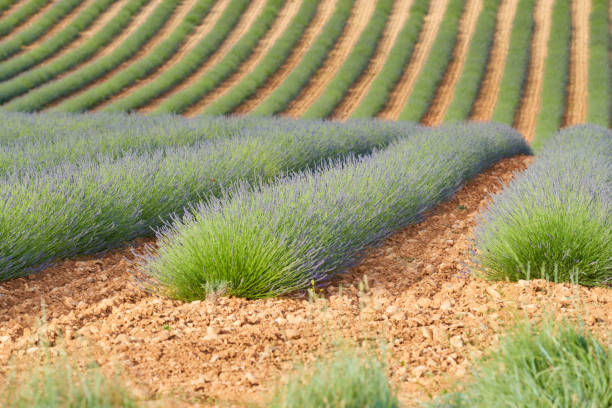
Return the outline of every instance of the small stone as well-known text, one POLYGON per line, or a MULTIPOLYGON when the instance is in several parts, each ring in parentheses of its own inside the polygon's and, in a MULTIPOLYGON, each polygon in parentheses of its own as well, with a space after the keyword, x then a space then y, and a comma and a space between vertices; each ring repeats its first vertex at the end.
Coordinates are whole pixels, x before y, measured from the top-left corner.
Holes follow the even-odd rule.
POLYGON ((298 330, 292 329, 287 329, 285 332, 287 338, 290 339, 296 339, 300 337, 300 334, 298 330))
POLYGON ((11 339, 11 337, 7 335, 3 336, 0 336, 0 343, 5 343, 10 341, 11 339))
POLYGON ((218 338, 218 337, 220 330, 217 328, 210 326, 208 326, 206 332, 206 336, 203 338, 206 340, 212 340, 218 338))
POLYGON ((523 279, 519 280, 517 281, 519 282, 517 282, 519 286, 527 288, 529 287, 529 281, 525 280, 521 280, 523 279))
POLYGON ((492 297, 497 300, 501 298, 501 294, 498 292, 492 287, 487 287, 486 290, 488 294, 492 297))
POLYGON ((420 365, 412 369, 412 373, 414 377, 419 378, 429 369, 427 367, 423 365, 420 365))
POLYGON ((424 308, 428 308, 431 304, 431 299, 423 297, 422 297, 417 300, 417 305, 420 307, 424 308))
POLYGON ((246 380, 252 385, 256 385, 258 384, 258 380, 257 379, 254 375, 249 372, 248 371, 245 375, 246 380))
POLYGON ((287 322, 287 320, 282 317, 279 317, 275 319, 275 322, 280 325, 285 325, 287 322))
POLYGON ((400 311, 399 307, 398 307, 394 305, 391 305, 386 308, 385 313, 388 315, 393 315, 398 312, 400 311))
POLYGON ((450 345, 456 348, 462 348, 464 344, 462 339, 460 335, 457 335, 450 338, 450 345))
POLYGON ((435 271, 435 267, 433 265, 429 264, 425 266, 424 271, 427 273, 433 273, 435 271))
POLYGON ((443 311, 448 311, 452 309, 452 305, 450 301, 448 300, 446 300, 441 303, 440 308, 443 311))
POLYGON ((448 334, 447 333, 443 328, 439 327, 434 327, 432 333, 433 331, 433 339, 437 342, 441 343, 445 343, 448 338, 448 334))
POLYGON ((454 245, 454 240, 450 239, 446 240, 445 242, 447 246, 450 246, 454 245))
POLYGON ((423 337, 428 340, 431 340, 433 336, 431 329, 430 329, 426 327, 422 327, 421 330, 423 337))
POLYGON ((403 312, 400 312, 393 314, 390 318, 395 321, 400 321, 405 319, 405 315, 403 312))
POLYGON ((210 362, 210 363, 214 363, 215 362, 219 359, 219 355, 217 354, 215 354, 211 357, 210 362))

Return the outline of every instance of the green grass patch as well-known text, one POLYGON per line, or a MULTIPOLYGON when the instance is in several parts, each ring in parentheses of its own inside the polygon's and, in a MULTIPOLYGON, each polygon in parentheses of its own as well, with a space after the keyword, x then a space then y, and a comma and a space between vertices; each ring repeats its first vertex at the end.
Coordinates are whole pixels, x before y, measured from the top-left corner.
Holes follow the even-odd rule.
POLYGON ((495 407, 500 408, 537 407, 596 408, 612 406, 612 351, 609 344, 603 344, 584 327, 568 322, 555 322, 552 317, 537 325, 526 323, 517 325, 502 340, 498 350, 490 353, 477 363, 469 382, 463 385, 462 390, 449 393, 426 405, 430 407, 465 408, 484 408, 495 407))
POLYGON ((29 0, 8 16, 0 21, 0 37, 6 36, 17 27, 26 21, 26 20, 37 12, 51 0, 29 0))

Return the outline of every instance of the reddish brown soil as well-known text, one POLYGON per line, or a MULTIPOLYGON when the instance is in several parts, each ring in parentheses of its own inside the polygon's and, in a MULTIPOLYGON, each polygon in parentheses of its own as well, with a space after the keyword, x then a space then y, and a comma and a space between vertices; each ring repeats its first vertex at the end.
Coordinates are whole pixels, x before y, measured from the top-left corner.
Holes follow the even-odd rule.
POLYGON ((396 120, 399 116, 409 97, 415 82, 419 75, 437 35, 439 26, 443 19, 448 4, 448 0, 432 0, 420 33, 418 42, 415 46, 411 58, 400 79, 391 93, 385 107, 377 116, 384 119, 396 120))
POLYGON ((570 66, 569 79, 567 89, 567 101, 564 114, 563 126, 569 126, 586 122, 587 114, 588 86, 589 52, 589 18, 591 11, 591 0, 574 0, 572 3, 571 13, 572 23, 572 34, 570 52, 570 66))
MULTIPOLYGON (((130 272, 136 268, 131 249, 115 250, 103 256, 64 261, 34 276, 0 283, 0 367, 4 367, 11 355, 19 359, 37 350, 36 338, 30 328, 41 312, 41 299, 45 302, 48 325, 44 328, 51 336, 59 330, 69 349, 79 346, 78 338, 86 339, 99 363, 109 368, 117 361, 142 393, 163 399, 159 406, 168 405, 167 395, 174 394, 178 399, 233 405, 264 401, 279 377, 288 373, 295 361, 311 361, 319 352, 325 352, 325 338, 340 336, 362 343, 384 341, 389 345, 389 373, 394 384, 398 386, 402 401, 408 405, 438 392, 455 378, 464 375, 472 359, 495 346, 504 327, 525 316, 535 321, 551 310, 557 317, 582 315, 589 328, 606 339, 612 322, 612 290, 538 281, 513 283, 484 281, 466 272, 470 232, 476 214, 512 175, 513 171, 522 170, 531 158, 517 157, 503 160, 471 181, 449 201, 432 210, 423 222, 407 228, 385 240, 381 247, 367 250, 360 264, 338 278, 313 303, 299 296, 253 301, 223 297, 187 303, 146 295, 133 284, 130 272), (359 289, 366 275, 369 289, 359 289)), ((134 243, 136 253, 143 249, 143 240, 134 243)))
POLYGON ((217 20, 225 10, 230 0, 218 0, 211 8, 202 22, 179 48, 173 56, 154 72, 146 78, 136 81, 108 100, 97 106, 94 110, 99 110, 109 104, 126 96, 132 92, 137 88, 147 85, 156 79, 184 57, 204 38, 208 35, 214 26, 217 20))
POLYGON ((275 43, 284 33, 288 29, 291 22, 299 10, 301 3, 299 0, 288 0, 279 12, 277 17, 267 32, 255 48, 252 53, 240 66, 236 72, 224 81, 216 88, 183 113, 186 116, 193 116, 198 114, 211 103, 225 94, 244 79, 258 65, 275 43))
POLYGON ((289 105, 281 115, 292 117, 300 117, 323 93, 330 82, 347 59, 362 32, 370 20, 376 6, 375 2, 367 0, 356 0, 349 18, 342 34, 330 52, 320 68, 313 75, 308 83, 297 96, 289 105))
POLYGON ((121 64, 107 73, 103 76, 90 84, 82 87, 70 95, 57 99, 46 107, 50 108, 78 95, 105 82, 121 71, 125 69, 149 53, 169 36, 183 21, 186 15, 196 3, 196 0, 185 0, 178 5, 172 14, 165 22, 158 32, 135 53, 129 58, 121 64))
POLYGON ((21 7, 26 2, 23 0, 19 0, 14 3, 0 15, 0 21, 4 20, 5 18, 9 16, 21 7))
POLYGON ((353 86, 349 90, 331 116, 336 119, 341 120, 348 118, 352 112, 356 109, 367 94, 373 81, 383 68, 398 36, 403 28, 408 17, 413 0, 401 0, 394 3, 392 11, 376 51, 366 69, 353 86))
POLYGON ((461 74, 469 49, 470 42, 475 30, 476 25, 478 18, 483 6, 483 0, 467 0, 463 14, 459 23, 457 38, 452 58, 447 68, 443 78, 437 90, 432 103, 422 121, 422 123, 428 126, 438 126, 443 122, 446 112, 454 96, 456 84, 461 74))
POLYGON ((194 84, 210 69, 223 59, 226 55, 240 39, 251 27, 265 7, 265 0, 253 0, 247 7, 237 24, 216 51, 196 70, 179 84, 163 95, 151 101, 144 107, 139 109, 140 112, 149 112, 153 110, 166 98, 174 94, 182 91, 190 87, 194 84))
POLYGON ((251 111, 265 99, 284 81, 294 68, 298 65, 317 37, 333 13, 337 0, 322 0, 318 5, 317 12, 310 24, 306 29, 302 37, 299 42, 285 62, 276 72, 267 79, 266 83, 257 90, 253 96, 241 104, 233 113, 238 114, 245 114, 251 111))
POLYGON ((496 28, 487 69, 471 114, 470 119, 476 121, 489 121, 493 114, 498 98, 499 88, 505 67, 509 48, 513 24, 518 4, 518 0, 503 0, 500 6, 497 17, 496 28))
POLYGON ((519 132, 523 134, 527 141, 531 142, 535 136, 536 122, 537 117, 540 110, 541 97, 541 93, 545 68, 545 64, 548 48, 548 41, 550 34, 552 10, 554 0, 538 0, 535 7, 534 16, 534 33, 532 39, 530 60, 527 79, 522 98, 515 120, 514 126, 519 132))

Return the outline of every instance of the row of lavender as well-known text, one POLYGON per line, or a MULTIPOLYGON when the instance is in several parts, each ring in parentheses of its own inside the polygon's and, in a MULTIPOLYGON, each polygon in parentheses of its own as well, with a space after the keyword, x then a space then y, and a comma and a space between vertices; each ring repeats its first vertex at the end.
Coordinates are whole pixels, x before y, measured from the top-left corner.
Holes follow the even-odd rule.
POLYGON ((271 183, 254 185, 244 183, 236 185, 219 197, 208 198, 191 208, 184 217, 176 219, 157 234, 159 248, 142 259, 143 268, 150 276, 151 288, 172 297, 185 300, 201 299, 214 291, 249 298, 273 296, 304 288, 325 280, 353 263, 361 250, 379 241, 394 231, 418 220, 426 210, 448 198, 468 179, 501 158, 530 152, 519 133, 504 125, 486 124, 457 124, 415 134, 397 141, 386 148, 361 157, 352 155, 335 160, 329 160, 320 168, 282 177, 271 183))
POLYGON ((500 195, 496 197, 486 213, 482 215, 475 233, 476 260, 485 276, 494 279, 512 280, 541 278, 558 281, 571 281, 590 286, 606 284, 612 284, 612 130, 593 125, 579 125, 560 131, 549 139, 539 152, 536 160, 525 172, 515 178, 500 195))
POLYGON ((152 235, 154 229, 175 216, 182 217, 185 207, 200 200, 222 195, 236 183, 263 183, 284 174, 317 167, 327 160, 337 159, 348 154, 362 155, 425 130, 417 124, 379 121, 354 121, 342 124, 323 121, 301 121, 273 118, 209 118, 187 119, 171 116, 150 117, 123 115, 73 115, 4 113, 0 128, 0 280, 22 276, 37 270, 59 258, 105 250, 137 237, 152 235))

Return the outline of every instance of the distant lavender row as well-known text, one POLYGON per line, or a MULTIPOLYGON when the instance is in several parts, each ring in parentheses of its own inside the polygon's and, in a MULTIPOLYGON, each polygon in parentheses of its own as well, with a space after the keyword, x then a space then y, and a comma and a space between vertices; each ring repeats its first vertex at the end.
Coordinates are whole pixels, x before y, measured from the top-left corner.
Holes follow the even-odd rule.
MULTIPOLYGON (((22 129, 20 133, 7 135, 0 143, 33 140, 36 148, 43 150, 50 139, 67 149, 76 135, 83 134, 82 146, 74 147, 83 154, 89 142, 98 153, 65 161, 49 167, 39 166, 33 171, 11 171, 0 178, 0 280, 26 275, 59 258, 108 249, 132 238, 153 234, 151 229, 159 226, 173 214, 181 215, 188 204, 216 195, 238 182, 262 182, 285 173, 318 166, 322 161, 350 154, 364 154, 422 130, 419 125, 372 120, 351 122, 344 124, 322 121, 301 121, 282 119, 236 119, 224 125, 224 118, 200 119, 194 122, 182 119, 184 128, 192 137, 193 143, 181 146, 181 131, 157 145, 150 142, 146 148, 139 148, 137 144, 146 142, 146 134, 159 124, 169 128, 181 118, 164 117, 145 119, 123 115, 84 115, 50 116, 50 129, 61 129, 64 133, 57 137, 41 128, 43 116, 24 116, 24 121, 14 124, 22 129), (209 124, 211 129, 219 133, 215 140, 207 140, 189 126, 194 123, 209 124), (96 141, 96 131, 113 129, 107 140, 96 141), (121 140, 115 138, 123 128, 127 151, 120 154, 121 140), (29 119, 33 135, 24 134, 29 119), (228 138, 221 137, 224 127, 228 130, 228 138), (106 152, 107 143, 116 145, 106 152), (75 131, 70 133, 70 123, 74 123, 75 131), (80 124, 77 116, 81 117, 86 125, 80 124)), ((51 143, 56 158, 64 151, 51 143)), ((156 137, 161 138, 164 132, 157 130, 156 137)), ((45 157, 44 150, 38 157, 45 157)))
POLYGON ((494 279, 513 280, 535 278, 543 278, 561 281, 574 281, 589 286, 612 282, 612 131, 602 127, 591 125, 579 125, 560 131, 545 144, 534 163, 513 181, 496 197, 486 213, 481 216, 475 234, 476 258, 485 276, 494 279))
POLYGON ((352 263, 360 250, 380 240, 394 231, 419 219, 426 210, 449 197, 468 179, 501 158, 529 152, 529 148, 519 134, 508 126, 489 124, 459 124, 432 130, 394 143, 386 149, 365 157, 351 157, 329 162, 319 171, 308 171, 277 180, 273 185, 261 185, 255 192, 250 185, 237 185, 226 197, 209 199, 196 206, 186 215, 158 233, 159 251, 143 260, 144 269, 150 276, 154 286, 166 295, 185 300, 201 299, 211 292, 221 291, 231 295, 250 298, 273 296, 306 287, 326 279, 352 263))

